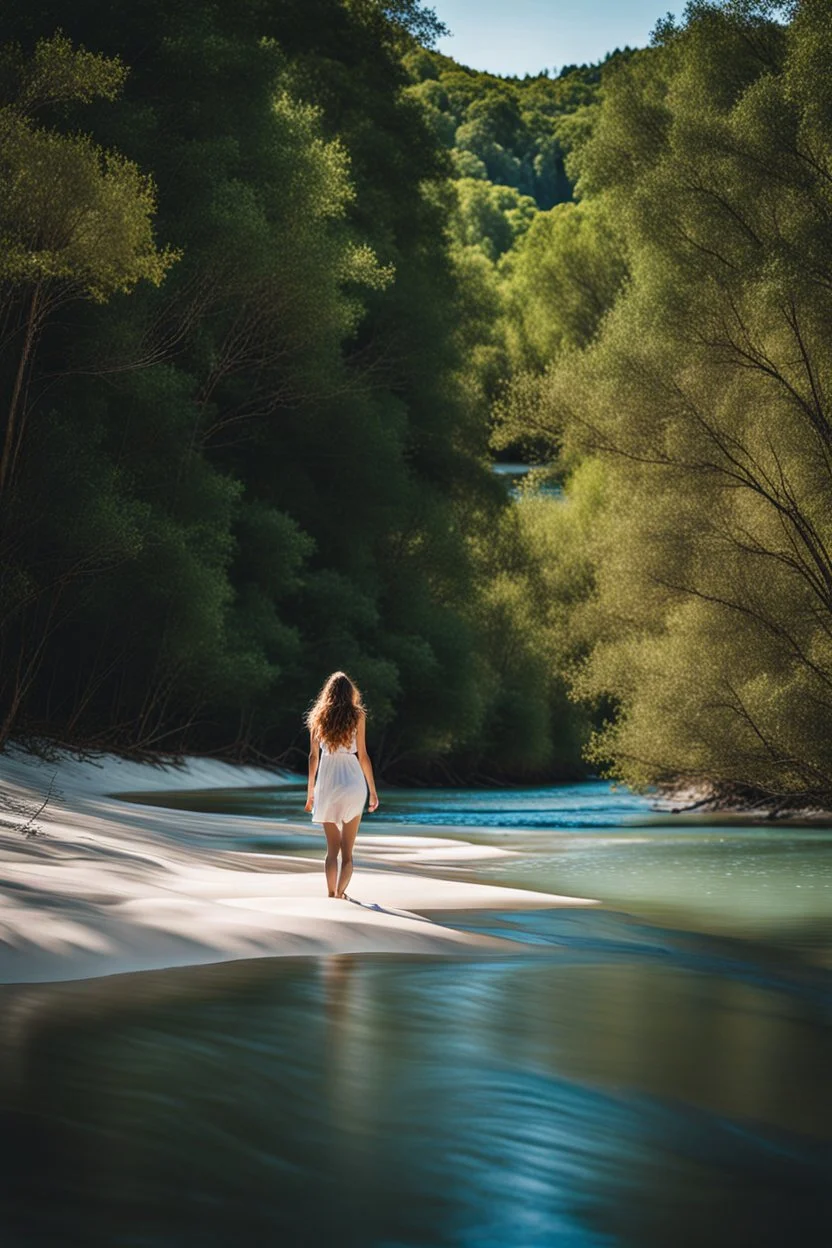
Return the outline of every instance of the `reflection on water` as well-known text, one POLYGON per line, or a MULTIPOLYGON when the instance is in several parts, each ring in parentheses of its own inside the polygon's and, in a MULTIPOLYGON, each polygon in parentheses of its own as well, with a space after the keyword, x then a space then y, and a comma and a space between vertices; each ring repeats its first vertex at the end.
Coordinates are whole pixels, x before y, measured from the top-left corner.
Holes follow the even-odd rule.
MULTIPOLYGON (((118 1248, 237 1248, 340 1243, 357 1248, 549 1248, 723 1248, 820 1245, 829 1240, 832 1087, 829 1075, 830 833, 811 829, 752 829, 662 824, 603 785, 506 794, 504 823, 481 821, 475 838, 508 845, 513 855, 463 868, 470 877, 603 897, 602 908, 446 916, 448 921, 517 940, 518 956, 439 959, 384 957, 269 960, 0 990, 0 1195, 4 1210, 2 1247, 78 1244, 118 1248)), ((401 832, 444 823, 458 836, 460 812, 499 806, 500 795, 450 795, 446 813, 435 794, 400 794, 416 817, 401 832)), ((262 801, 274 836, 274 792, 235 797, 244 810, 262 801)))
POLYGON ((606 963, 568 965, 549 957, 502 961, 331 958, 290 964, 266 961, 10 992, 5 1013, 3 1160, 0 1175, 13 1243, 150 1244, 167 1247, 241 1244, 482 1245, 761 1245, 818 1243, 829 1212, 824 1135, 830 1105, 821 1019, 800 996, 607 955, 606 963))

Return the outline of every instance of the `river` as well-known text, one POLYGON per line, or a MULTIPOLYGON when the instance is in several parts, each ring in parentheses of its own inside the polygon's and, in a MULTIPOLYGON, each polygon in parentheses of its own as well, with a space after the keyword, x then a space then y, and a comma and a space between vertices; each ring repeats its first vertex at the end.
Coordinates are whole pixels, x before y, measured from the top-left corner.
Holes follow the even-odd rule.
MULTIPOLYGON (((832 829, 660 818, 642 800, 594 782, 549 789, 494 791, 395 791, 382 794, 384 816, 402 835, 441 834, 510 849, 512 854, 431 873, 602 899, 598 908, 441 916, 446 923, 507 936, 518 945, 512 957, 268 959, 59 985, 2 989, 1 1181, 6 1247, 73 1244, 165 1248, 340 1244, 365 1248, 543 1248, 823 1245, 830 1227, 832 940, 832 829)), ((321 841, 282 834, 274 818, 299 819, 300 790, 258 790, 159 798, 197 808, 263 814, 263 833, 246 823, 245 848, 309 854, 321 841)))

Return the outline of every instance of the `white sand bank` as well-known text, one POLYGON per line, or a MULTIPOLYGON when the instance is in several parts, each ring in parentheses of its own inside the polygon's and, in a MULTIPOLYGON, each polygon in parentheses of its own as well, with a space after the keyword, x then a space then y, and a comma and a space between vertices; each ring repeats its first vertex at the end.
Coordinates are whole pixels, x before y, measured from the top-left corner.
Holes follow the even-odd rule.
MULTIPOLYGON (((249 853, 229 846, 249 827, 261 835, 267 820, 137 805, 106 796, 114 792, 272 785, 288 778, 265 770, 191 758, 182 768, 160 767, 103 756, 97 763, 66 756, 50 763, 13 750, 0 755, 0 790, 25 808, 24 814, 0 813, 0 983, 75 979, 123 972, 263 956, 369 952, 446 953, 504 948, 506 944, 455 931, 421 917, 434 911, 594 904, 587 900, 431 878, 424 870, 433 863, 488 857, 503 851, 446 838, 383 836, 359 840, 358 863, 349 892, 352 902, 326 898, 322 867, 323 837, 318 858, 249 853), (53 796, 37 820, 38 836, 26 837, 18 830, 53 784, 53 796), (420 866, 419 875, 384 868, 389 864, 420 866)), ((281 835, 312 832, 310 825, 273 823, 281 835)))

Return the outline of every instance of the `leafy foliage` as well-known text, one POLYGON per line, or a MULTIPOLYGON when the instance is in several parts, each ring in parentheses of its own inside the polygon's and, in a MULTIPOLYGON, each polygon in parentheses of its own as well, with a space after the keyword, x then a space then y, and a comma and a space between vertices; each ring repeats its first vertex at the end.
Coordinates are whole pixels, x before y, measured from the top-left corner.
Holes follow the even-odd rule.
MULTIPOLYGON (((566 464, 595 465, 604 481, 587 550, 594 574, 570 618, 588 653, 574 685, 577 694, 617 706, 592 750, 634 786, 690 779, 724 790, 762 793, 781 800, 828 800, 832 791, 831 602, 832 494, 828 392, 832 366, 827 329, 830 317, 830 111, 827 105, 830 6, 818 0, 794 5, 787 25, 771 19, 774 6, 693 4, 682 27, 660 27, 656 44, 605 76, 601 108, 569 163, 584 207, 602 213, 630 274, 590 341, 549 345, 555 356, 538 391, 536 435, 565 445, 566 464)), ((567 250, 553 241, 551 265, 567 250)))
MULTIPOLYGON (((418 4, 381 5, 350 0, 294 0, 278 7, 248 0, 231 10, 189 2, 111 9, 80 0, 69 17, 59 0, 38 0, 12 22, 19 47, 5 61, 7 80, 40 99, 38 127, 17 107, 25 142, 5 134, 6 162, 39 152, 41 137, 101 179, 116 205, 133 194, 139 219, 165 242, 152 252, 149 233, 100 238, 85 230, 99 283, 44 331, 28 384, 29 428, 5 511, 4 577, 0 609, 5 735, 22 727, 93 744, 263 752, 292 760, 304 706, 327 671, 345 666, 367 691, 378 764, 389 773, 424 774, 437 762, 494 775, 511 726, 511 765, 525 770, 558 764, 545 698, 521 732, 522 700, 511 684, 530 690, 541 673, 530 616, 513 624, 517 662, 506 666, 494 635, 523 598, 518 580, 504 606, 487 534, 507 522, 508 501, 490 473, 484 401, 503 364, 499 333, 489 342, 489 300, 496 298, 494 258, 523 232, 536 205, 513 189, 448 187, 448 160, 409 89, 400 55, 439 29, 418 4), (466 234, 456 244, 445 235, 451 194, 468 197, 466 234), (144 282, 113 276, 130 245, 145 261, 144 282), (67 90, 68 77, 97 74, 95 91, 67 90)), ((64 188, 68 216, 83 222, 88 193, 80 176, 64 188)), ((26 199, 26 180, 17 180, 18 202, 32 212, 65 211, 57 199, 26 199)))

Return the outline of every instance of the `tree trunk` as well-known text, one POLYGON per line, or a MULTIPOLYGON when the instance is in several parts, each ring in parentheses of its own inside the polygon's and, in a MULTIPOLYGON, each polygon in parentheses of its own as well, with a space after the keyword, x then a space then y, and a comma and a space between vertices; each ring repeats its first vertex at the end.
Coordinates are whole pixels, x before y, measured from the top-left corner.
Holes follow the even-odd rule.
POLYGON ((25 329, 24 340, 17 368, 10 401, 0 465, 0 494, 6 489, 11 478, 12 466, 17 456, 19 437, 18 431, 20 402, 27 370, 32 356, 39 322, 39 300, 40 288, 37 284, 33 290, 25 329))

